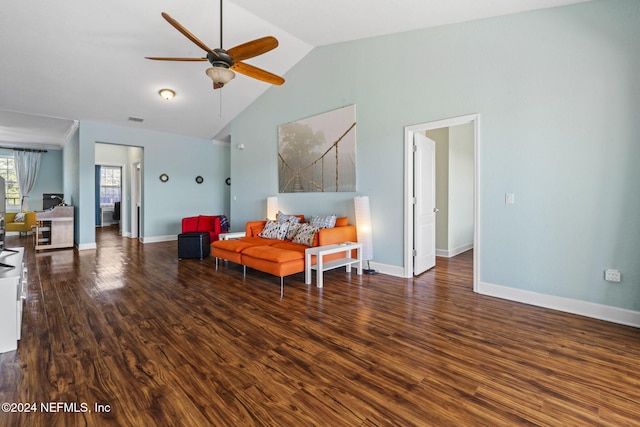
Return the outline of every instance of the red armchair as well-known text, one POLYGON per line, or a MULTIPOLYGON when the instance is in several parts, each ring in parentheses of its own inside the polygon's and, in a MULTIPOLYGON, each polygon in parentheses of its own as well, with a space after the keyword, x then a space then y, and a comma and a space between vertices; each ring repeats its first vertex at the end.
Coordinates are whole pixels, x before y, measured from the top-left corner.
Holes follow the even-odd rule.
POLYGON ((221 232, 221 221, 220 216, 210 216, 201 215, 182 219, 182 233, 197 232, 208 232, 210 236, 210 243, 219 240, 219 235, 221 232))

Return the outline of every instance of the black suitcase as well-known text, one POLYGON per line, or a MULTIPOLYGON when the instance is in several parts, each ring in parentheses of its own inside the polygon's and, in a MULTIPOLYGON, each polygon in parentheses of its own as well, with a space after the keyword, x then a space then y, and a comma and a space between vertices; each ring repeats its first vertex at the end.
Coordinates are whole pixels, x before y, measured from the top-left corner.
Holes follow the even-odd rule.
POLYGON ((179 259, 201 259, 210 256, 210 236, 208 232, 191 232, 189 233, 183 233, 178 235, 178 255, 179 259))

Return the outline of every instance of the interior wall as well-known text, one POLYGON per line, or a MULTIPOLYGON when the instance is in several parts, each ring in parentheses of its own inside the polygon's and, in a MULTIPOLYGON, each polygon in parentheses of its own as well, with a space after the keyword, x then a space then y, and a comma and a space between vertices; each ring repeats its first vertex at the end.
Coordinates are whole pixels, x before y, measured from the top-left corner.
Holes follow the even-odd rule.
POLYGON ((62 157, 62 150, 55 150, 49 149, 46 153, 42 153, 41 162, 36 182, 29 196, 29 206, 31 211, 35 211, 42 210, 43 206, 43 201, 42 197, 44 193, 63 193, 62 157))
MULTIPOLYGON (((74 242, 77 247, 81 244, 80 236, 79 207, 81 199, 80 194, 80 182, 81 178, 80 173, 80 128, 78 127, 73 134, 68 142, 64 145, 62 156, 63 162, 62 166, 63 180, 63 191, 67 204, 74 206, 74 242)), ((93 159, 88 159, 90 167, 93 168, 93 159)))
MULTIPOLYGON (((403 127, 474 113, 481 113, 479 162, 480 281, 505 287, 640 311, 640 267, 636 261, 640 248, 640 194, 633 187, 640 177, 636 162, 640 155, 640 87, 637 77, 640 73, 640 2, 633 0, 596 0, 584 3, 320 47, 315 49, 286 74, 286 85, 271 88, 232 122, 233 144, 244 144, 245 150, 231 149, 232 180, 231 213, 236 223, 264 217, 264 200, 277 192, 277 125, 351 104, 357 105, 357 193, 370 196, 373 220, 374 262, 395 267, 404 265, 402 225, 403 211, 403 127), (393 52, 393 79, 380 79, 380 52, 393 52), (603 270, 613 267, 622 271, 623 283, 605 282, 603 270), (505 192, 515 193, 515 205, 505 205, 505 192)), ((353 193, 281 195, 282 203, 290 213, 352 212, 353 193)))
POLYGON ((79 244, 81 249, 95 247, 95 230, 94 209, 95 197, 94 178, 95 152, 96 142, 101 143, 132 146, 138 147, 144 150, 143 187, 143 209, 142 233, 145 243, 175 239, 181 228, 181 219, 186 216, 205 214, 220 214, 225 205, 225 178, 229 176, 228 159, 229 148, 208 140, 85 121, 81 121, 80 126, 78 171, 80 200, 78 216, 79 230, 79 244), (170 177, 166 183, 159 181, 159 176, 164 173, 170 177), (202 184, 196 183, 195 178, 199 175, 205 179, 202 184))
POLYGON ((472 123, 449 127, 449 201, 448 214, 449 218, 448 251, 449 256, 454 256, 473 247, 474 231, 474 127, 472 123))

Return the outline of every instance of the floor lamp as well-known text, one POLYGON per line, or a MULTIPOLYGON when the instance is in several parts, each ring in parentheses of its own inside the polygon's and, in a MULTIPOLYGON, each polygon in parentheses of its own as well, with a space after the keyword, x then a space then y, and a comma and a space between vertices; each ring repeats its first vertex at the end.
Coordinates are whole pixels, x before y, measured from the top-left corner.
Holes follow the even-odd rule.
POLYGON ((275 220, 277 219, 278 207, 278 198, 275 196, 269 196, 267 199, 267 219, 271 220, 275 220))
POLYGON ((371 213, 370 211, 369 196, 357 196, 354 198, 355 216, 358 242, 362 244, 362 259, 367 261, 367 268, 362 270, 366 274, 376 274, 376 271, 370 268, 369 262, 373 257, 372 234, 371 213))

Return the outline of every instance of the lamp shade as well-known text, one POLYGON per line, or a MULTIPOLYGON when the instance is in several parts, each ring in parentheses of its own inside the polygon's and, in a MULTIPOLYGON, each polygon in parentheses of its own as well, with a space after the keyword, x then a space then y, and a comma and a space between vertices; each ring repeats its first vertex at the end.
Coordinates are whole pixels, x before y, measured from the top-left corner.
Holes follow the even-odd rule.
POLYGON ((267 198, 267 219, 271 220, 275 220, 277 216, 278 210, 278 198, 274 196, 271 196, 267 198))
POLYGON ((373 258, 372 231, 371 216, 369 198, 368 196, 357 196, 354 198, 355 218, 357 233, 357 241, 362 244, 362 260, 370 260, 373 258))
POLYGON ((212 79, 214 83, 218 84, 223 85, 231 81, 235 77, 235 73, 231 70, 227 68, 219 67, 211 67, 206 70, 206 74, 212 79))

